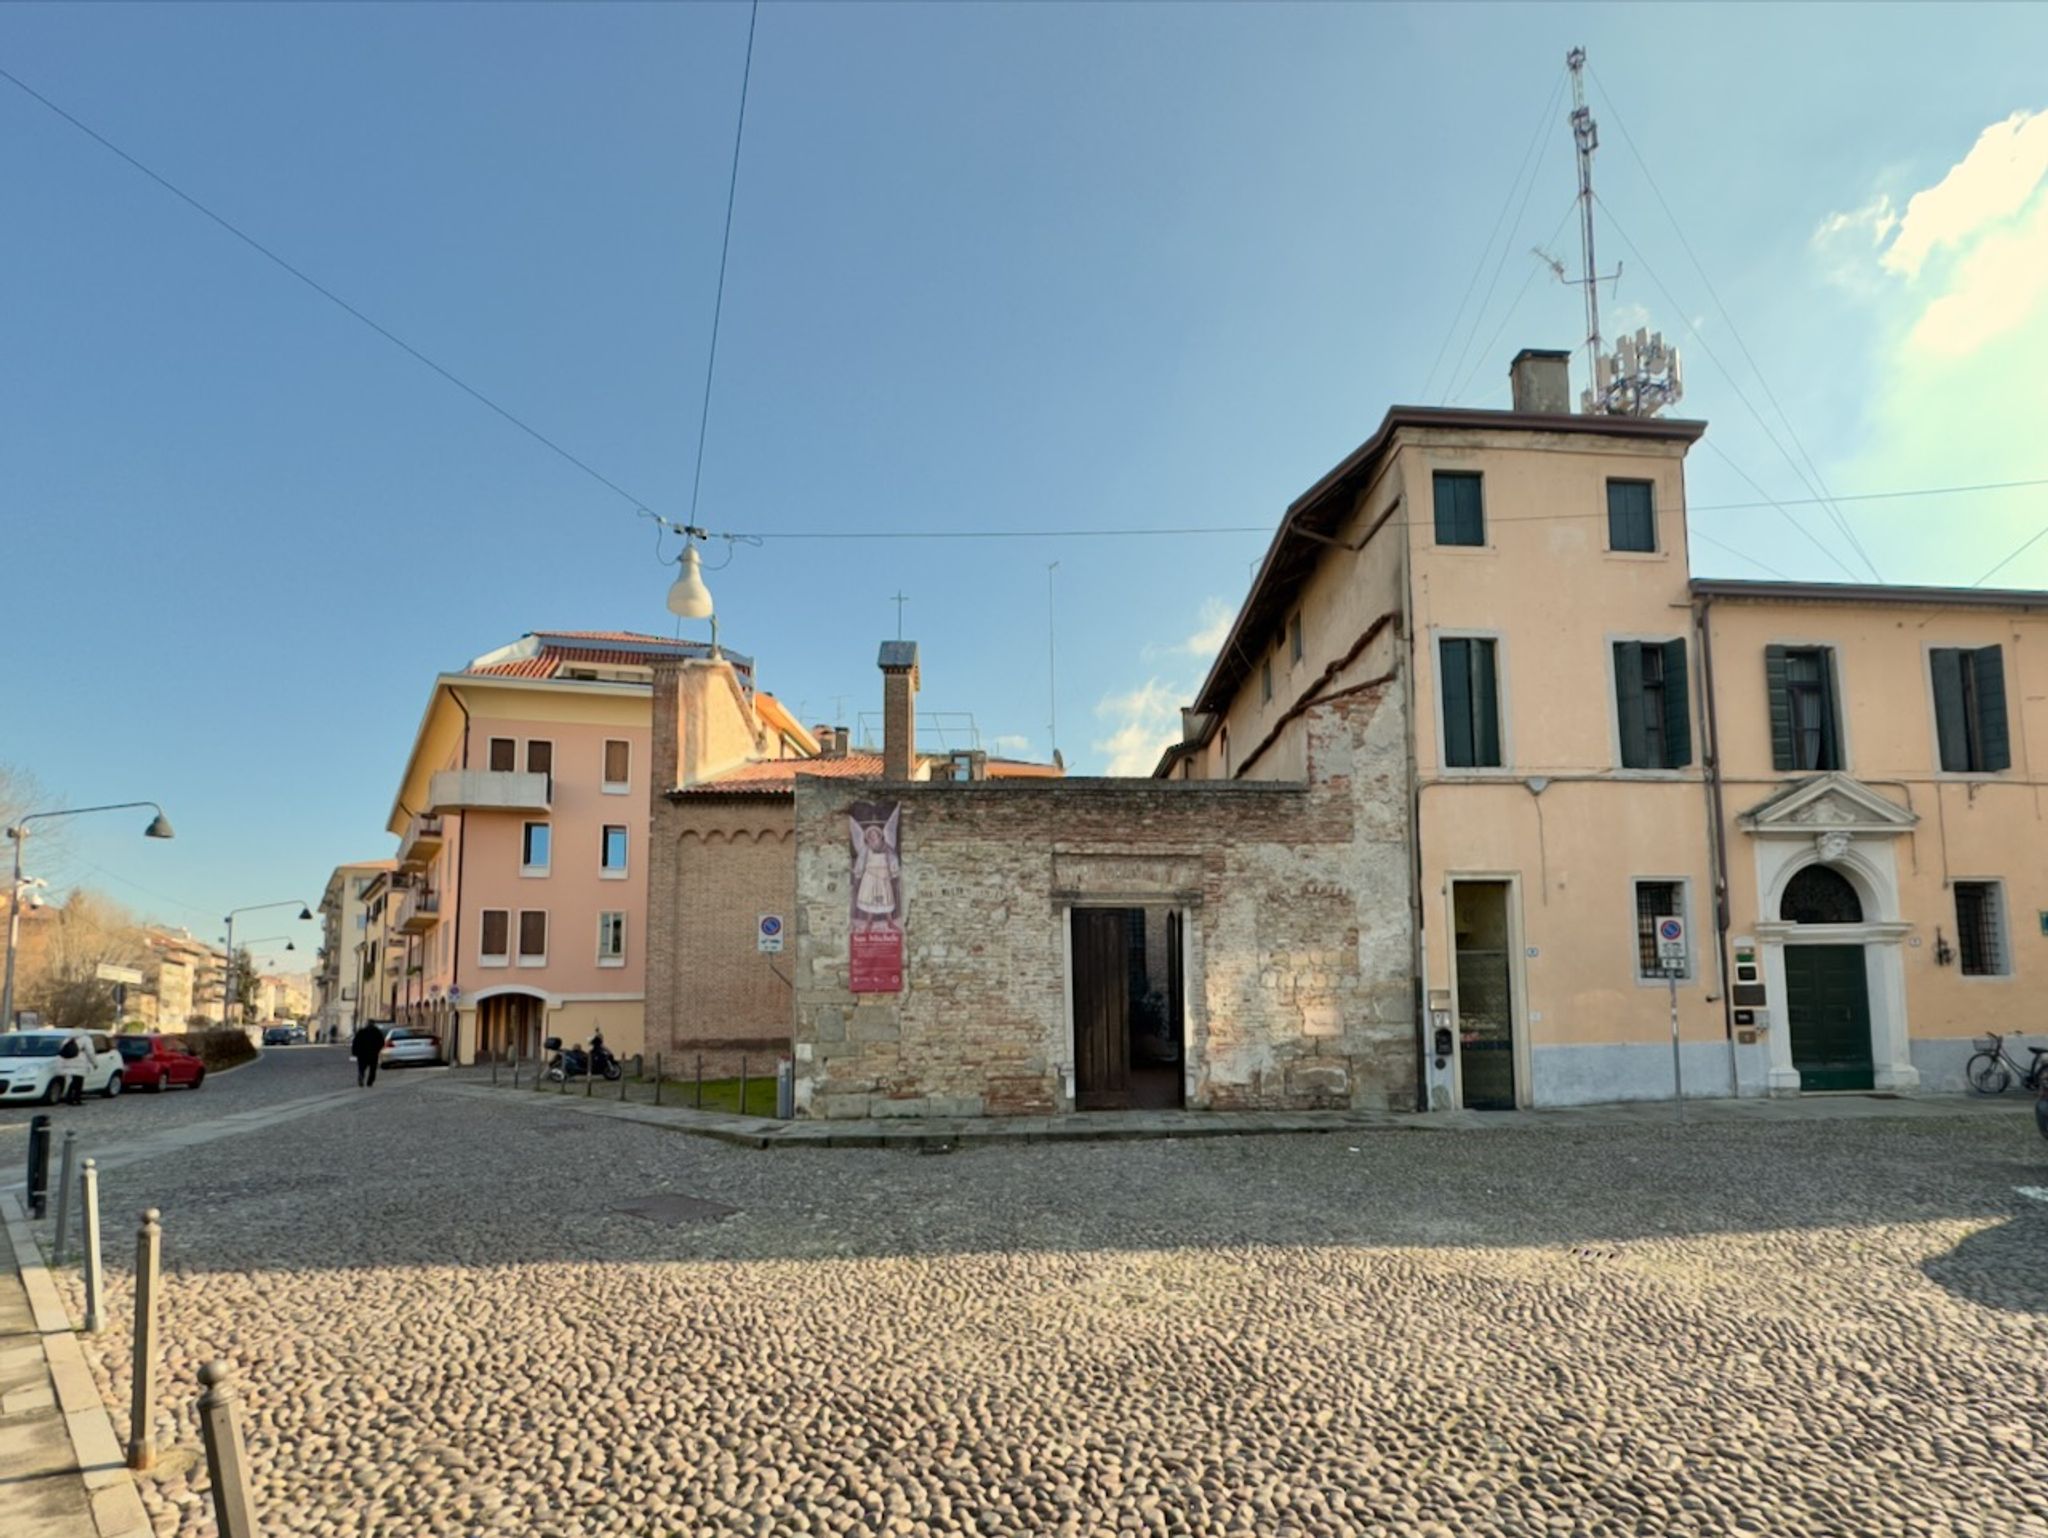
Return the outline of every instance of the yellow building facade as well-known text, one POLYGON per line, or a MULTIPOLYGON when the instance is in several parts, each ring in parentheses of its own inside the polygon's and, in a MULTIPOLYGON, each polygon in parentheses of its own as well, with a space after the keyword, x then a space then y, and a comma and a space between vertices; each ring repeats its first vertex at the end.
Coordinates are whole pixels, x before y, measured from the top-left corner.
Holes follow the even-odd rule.
POLYGON ((1835 1090, 1958 1090, 1975 1035, 2037 1026, 2021 980, 2048 940, 2039 797, 2026 743, 2048 729, 2021 673, 2024 640, 2048 613, 2048 594, 1691 580, 1686 551, 1684 459, 1704 423, 1565 414, 1564 355, 1526 353, 1516 360, 1514 411, 1394 408, 1376 435, 1293 504, 1159 774, 1193 778, 1301 779, 1308 747, 1302 721, 1312 704, 1392 677, 1410 701, 1407 785, 1413 834, 1404 882, 1414 909, 1418 1103, 1429 1108, 1539 1106, 1669 1097, 1835 1090))

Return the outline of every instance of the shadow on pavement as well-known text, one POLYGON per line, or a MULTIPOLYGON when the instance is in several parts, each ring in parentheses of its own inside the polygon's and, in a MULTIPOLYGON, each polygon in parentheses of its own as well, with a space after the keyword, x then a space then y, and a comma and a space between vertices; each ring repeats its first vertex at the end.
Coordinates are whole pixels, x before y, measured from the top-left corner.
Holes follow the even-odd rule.
POLYGON ((1957 1297, 2005 1312, 2048 1315, 2048 1207, 2036 1207, 2003 1224, 1971 1234, 1951 1250, 1922 1264, 1924 1275, 1957 1297))

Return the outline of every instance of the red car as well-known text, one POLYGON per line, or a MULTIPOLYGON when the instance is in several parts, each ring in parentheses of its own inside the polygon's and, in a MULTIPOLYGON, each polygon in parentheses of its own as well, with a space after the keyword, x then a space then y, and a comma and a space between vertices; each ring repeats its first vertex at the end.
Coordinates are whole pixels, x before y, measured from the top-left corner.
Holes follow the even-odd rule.
POLYGON ((115 1038, 122 1061, 121 1075, 124 1088, 159 1092, 166 1087, 188 1086, 196 1090, 203 1082, 205 1071, 203 1061, 171 1037, 153 1034, 122 1035, 115 1038))

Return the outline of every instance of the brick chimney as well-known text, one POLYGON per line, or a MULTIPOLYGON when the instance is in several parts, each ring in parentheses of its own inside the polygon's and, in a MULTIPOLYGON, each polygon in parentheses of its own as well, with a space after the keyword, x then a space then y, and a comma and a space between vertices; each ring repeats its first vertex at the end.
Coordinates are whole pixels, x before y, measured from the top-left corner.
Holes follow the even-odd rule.
POLYGON ((907 781, 914 777, 917 760, 915 741, 916 698, 920 680, 917 642, 899 640, 882 642, 878 662, 884 678, 883 771, 885 779, 907 781))
POLYGON ((1523 349, 1511 363, 1512 410, 1516 413, 1570 415, 1569 352, 1556 350, 1523 349))

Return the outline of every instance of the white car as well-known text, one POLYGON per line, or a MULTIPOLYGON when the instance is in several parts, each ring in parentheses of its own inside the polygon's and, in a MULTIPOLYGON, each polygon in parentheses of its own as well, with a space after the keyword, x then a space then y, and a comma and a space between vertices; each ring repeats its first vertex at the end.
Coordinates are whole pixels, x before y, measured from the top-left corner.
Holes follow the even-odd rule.
POLYGON ((75 1037, 89 1044, 94 1055, 93 1066, 86 1076, 85 1091, 110 1098, 122 1093, 122 1061, 112 1037, 104 1033, 66 1030, 37 1030, 0 1033, 0 1102, 54 1102, 61 1090, 68 1090, 68 1072, 78 1060, 61 1056, 65 1043, 75 1037))
POLYGON ((388 1031, 379 1059, 380 1067, 386 1068, 414 1064, 437 1065, 443 1061, 439 1039, 431 1033, 414 1028, 392 1027, 388 1031))

